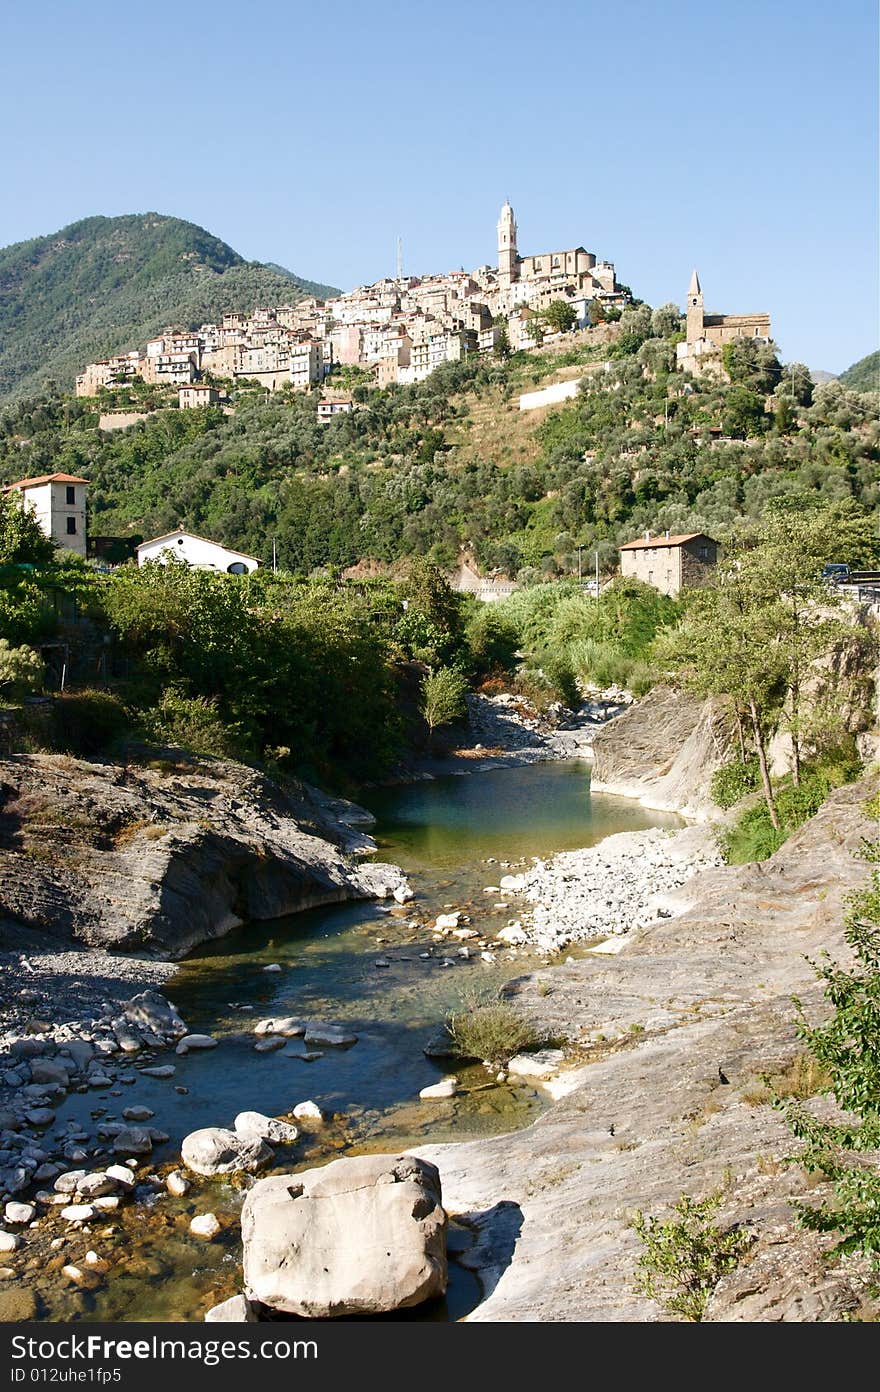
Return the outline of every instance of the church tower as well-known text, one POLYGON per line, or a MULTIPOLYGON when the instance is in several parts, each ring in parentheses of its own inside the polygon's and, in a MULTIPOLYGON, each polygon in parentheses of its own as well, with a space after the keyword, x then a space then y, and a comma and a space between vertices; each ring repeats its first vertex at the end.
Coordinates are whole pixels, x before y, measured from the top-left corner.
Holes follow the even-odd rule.
POLYGON ((686 312, 687 320, 686 335, 688 343, 695 342, 703 338, 704 330, 704 300, 697 271, 694 269, 687 294, 686 312))
POLYGON ((513 210, 508 201, 504 203, 497 226, 498 244, 498 277, 501 288, 509 288, 518 278, 517 228, 513 210))

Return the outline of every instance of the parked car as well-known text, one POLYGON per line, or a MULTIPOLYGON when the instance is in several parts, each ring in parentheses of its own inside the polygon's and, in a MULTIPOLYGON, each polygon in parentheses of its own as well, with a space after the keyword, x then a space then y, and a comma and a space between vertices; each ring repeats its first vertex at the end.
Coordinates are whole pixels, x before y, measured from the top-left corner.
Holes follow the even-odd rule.
POLYGON ((828 563, 823 567, 822 574, 822 579, 827 583, 834 585, 846 583, 849 579, 850 575, 850 567, 848 563, 828 563))

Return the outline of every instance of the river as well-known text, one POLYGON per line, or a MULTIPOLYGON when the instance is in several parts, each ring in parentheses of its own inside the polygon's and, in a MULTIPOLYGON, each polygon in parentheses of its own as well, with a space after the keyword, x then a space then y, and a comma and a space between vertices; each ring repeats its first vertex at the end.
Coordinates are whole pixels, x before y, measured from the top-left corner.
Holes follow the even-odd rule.
MULTIPOLYGON (((593 844, 614 832, 682 825, 675 815, 651 812, 628 800, 589 792, 589 765, 563 761, 496 770, 365 792, 360 800, 375 814, 379 856, 403 866, 417 897, 405 906, 360 902, 312 910, 268 923, 249 924, 190 955, 166 989, 192 1031, 211 1033, 221 1042, 217 1049, 181 1057, 171 1081, 140 1077, 124 1094, 73 1094, 59 1110, 59 1121, 93 1119, 101 1107, 106 1121, 134 1102, 151 1108, 170 1141, 154 1153, 158 1171, 177 1158, 183 1135, 202 1126, 228 1126, 241 1109, 282 1116, 307 1098, 332 1115, 325 1126, 304 1133, 290 1152, 279 1151, 279 1168, 290 1170, 348 1151, 390 1149, 510 1130, 526 1124, 546 1103, 544 1095, 527 1085, 487 1087, 483 1067, 456 1069, 463 1091, 451 1101, 420 1102, 418 1091, 448 1072, 421 1052, 451 1008, 496 992, 505 981, 535 968, 534 956, 503 950, 490 963, 434 943, 428 926, 443 908, 462 908, 482 935, 490 936, 517 914, 517 903, 485 889, 533 858, 593 844), (254 1053, 253 1025, 261 1016, 284 1015, 346 1023, 359 1037, 352 1049, 326 1049, 320 1058, 306 1063, 292 1052, 254 1053)), ((125 1246, 125 1260, 114 1264, 113 1277, 93 1292, 60 1292, 51 1319, 200 1319, 207 1307, 238 1289, 240 1259, 236 1218, 243 1192, 231 1184, 198 1180, 184 1200, 149 1192, 120 1211, 111 1231, 72 1242, 70 1260, 91 1244, 114 1261, 114 1251, 125 1246), (189 1234, 189 1217, 210 1209, 225 1222, 222 1236, 210 1244, 189 1234)), ((477 1300, 474 1279, 454 1266, 449 1298, 429 1316, 456 1319, 477 1300)))

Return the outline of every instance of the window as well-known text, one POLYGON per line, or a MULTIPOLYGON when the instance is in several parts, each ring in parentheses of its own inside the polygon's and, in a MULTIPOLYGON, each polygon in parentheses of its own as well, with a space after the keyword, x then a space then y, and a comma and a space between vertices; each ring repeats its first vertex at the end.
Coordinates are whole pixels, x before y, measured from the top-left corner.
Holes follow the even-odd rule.
POLYGON ((66 520, 66 531, 68 535, 75 535, 77 530, 76 521, 75 517, 68 517, 66 520))
POLYGON ((699 553, 700 559, 704 559, 704 560, 709 558, 709 550, 708 546, 701 546, 699 549, 699 553))
POLYGON ((74 486, 68 485, 66 488, 66 501, 68 505, 75 505, 76 499, 74 486))

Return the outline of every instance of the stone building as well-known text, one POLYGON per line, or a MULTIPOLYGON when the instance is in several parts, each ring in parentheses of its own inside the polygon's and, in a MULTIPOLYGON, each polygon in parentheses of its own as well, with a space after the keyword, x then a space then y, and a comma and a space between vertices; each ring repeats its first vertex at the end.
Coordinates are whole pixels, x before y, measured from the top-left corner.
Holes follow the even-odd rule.
POLYGON ((770 315, 765 313, 730 315, 706 315, 704 308, 704 298, 697 271, 694 270, 688 290, 686 305, 686 341, 676 346, 678 370, 697 371, 706 367, 717 370, 717 362, 724 344, 744 337, 768 344, 771 338, 770 315))
POLYGON ((620 549, 621 576, 635 578, 652 586, 665 595, 675 597, 684 587, 693 587, 705 584, 712 569, 717 563, 718 543, 708 535, 700 533, 656 536, 647 531, 643 537, 624 544, 620 549))

